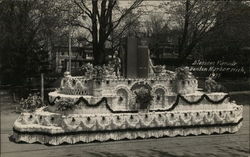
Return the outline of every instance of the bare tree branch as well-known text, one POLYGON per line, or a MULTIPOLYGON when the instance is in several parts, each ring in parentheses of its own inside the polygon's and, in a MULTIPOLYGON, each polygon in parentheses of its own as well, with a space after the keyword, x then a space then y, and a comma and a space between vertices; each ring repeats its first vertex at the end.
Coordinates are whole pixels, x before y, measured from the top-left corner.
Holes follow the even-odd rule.
POLYGON ((87 30, 91 33, 93 32, 91 28, 87 26, 86 26, 79 22, 74 22, 76 23, 72 23, 72 26, 76 26, 81 27, 87 30))

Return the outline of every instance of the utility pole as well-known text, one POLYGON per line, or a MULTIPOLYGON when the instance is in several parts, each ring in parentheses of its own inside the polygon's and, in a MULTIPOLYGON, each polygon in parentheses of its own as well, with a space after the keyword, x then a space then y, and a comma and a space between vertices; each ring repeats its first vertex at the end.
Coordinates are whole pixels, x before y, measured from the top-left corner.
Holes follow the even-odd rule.
POLYGON ((67 71, 69 71, 71 74, 71 58, 72 54, 71 45, 71 26, 70 15, 71 9, 69 9, 68 15, 69 25, 69 29, 68 40, 68 44, 69 50, 68 48, 69 52, 68 54, 69 56, 68 68, 67 71))

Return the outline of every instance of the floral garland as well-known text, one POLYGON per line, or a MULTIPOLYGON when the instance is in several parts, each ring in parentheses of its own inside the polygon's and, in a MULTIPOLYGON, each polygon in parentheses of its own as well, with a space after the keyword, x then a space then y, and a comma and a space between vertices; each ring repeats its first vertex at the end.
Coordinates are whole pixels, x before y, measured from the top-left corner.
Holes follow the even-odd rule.
MULTIPOLYGON (((188 100, 184 97, 179 94, 176 99, 174 104, 169 108, 167 109, 149 110, 149 112, 158 112, 171 111, 175 109, 179 103, 180 99, 187 103, 191 105, 196 104, 198 104, 205 99, 209 102, 213 103, 214 104, 218 104, 222 103, 226 99, 230 96, 229 95, 225 95, 222 99, 218 100, 215 101, 210 98, 205 94, 201 96, 198 100, 194 101, 190 101, 188 100)), ((105 103, 106 108, 112 113, 138 113, 138 110, 124 111, 115 111, 109 106, 107 102, 107 98, 105 97, 103 97, 100 101, 95 104, 89 104, 89 103, 84 97, 80 97, 72 106, 78 105, 82 102, 88 107, 97 107, 103 103, 105 103)), ((53 106, 56 103, 54 102, 62 97, 58 96, 51 102, 49 100, 49 104, 53 106)), ((66 106, 68 106, 67 104, 66 106)), ((69 108, 71 108, 70 106, 69 108)))
POLYGON ((77 103, 75 103, 67 101, 59 101, 58 107, 57 110, 59 111, 63 111, 72 110, 76 108, 77 107, 79 107, 77 103))

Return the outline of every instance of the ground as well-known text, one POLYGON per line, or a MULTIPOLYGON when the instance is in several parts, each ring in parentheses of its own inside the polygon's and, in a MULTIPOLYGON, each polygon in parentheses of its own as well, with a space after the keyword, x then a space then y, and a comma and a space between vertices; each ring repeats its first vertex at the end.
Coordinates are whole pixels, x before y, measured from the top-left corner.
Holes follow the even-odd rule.
POLYGON ((131 140, 113 141, 100 143, 100 142, 70 145, 50 146, 35 144, 15 143, 10 141, 9 137, 12 133, 12 126, 18 115, 17 113, 13 112, 13 107, 9 107, 13 104, 5 104, 1 109, 1 157, 26 157, 30 156, 43 157, 54 157, 58 156, 65 157, 111 157, 143 157, 147 156, 158 157, 164 156, 165 157, 183 157, 196 156, 198 157, 203 156, 208 157, 213 156, 232 157, 243 156, 250 157, 250 145, 249 141, 250 137, 250 129, 249 127, 250 119, 249 115, 250 111, 250 105, 244 105, 243 118, 244 116, 243 124, 239 131, 234 134, 210 135, 195 136, 164 138, 154 139, 156 138, 147 139, 131 140))

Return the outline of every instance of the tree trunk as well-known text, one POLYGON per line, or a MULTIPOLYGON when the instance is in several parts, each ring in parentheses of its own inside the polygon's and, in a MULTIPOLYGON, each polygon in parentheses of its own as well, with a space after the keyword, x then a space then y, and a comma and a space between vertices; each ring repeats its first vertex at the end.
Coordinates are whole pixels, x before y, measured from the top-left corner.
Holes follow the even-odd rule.
POLYGON ((107 23, 105 14, 105 7, 106 1, 102 1, 102 6, 101 15, 102 16, 98 17, 98 5, 96 0, 94 1, 92 1, 92 13, 93 11, 92 18, 92 26, 93 46, 94 66, 95 65, 103 65, 105 62, 105 45, 106 37, 105 39, 106 27, 107 23), (98 31, 97 21, 97 17, 99 20, 99 29, 98 31))
POLYGON ((104 44, 102 45, 100 45, 99 48, 99 64, 102 65, 106 63, 106 53, 104 44))
POLYGON ((193 42, 187 46, 187 48, 182 52, 184 52, 182 56, 180 58, 180 62, 182 65, 186 64, 187 58, 192 52, 195 47, 197 44, 198 43, 193 42))
POLYGON ((95 1, 92 1, 92 34, 93 49, 94 65, 99 65, 101 64, 99 60, 100 50, 99 51, 98 36, 97 22, 98 6, 97 1, 93 0, 95 1))
POLYGON ((94 59, 93 64, 95 65, 99 65, 98 60, 99 56, 98 47, 98 43, 93 40, 93 57, 94 59))
POLYGON ((103 65, 105 62, 105 49, 104 44, 98 43, 94 44, 93 45, 93 49, 94 65, 103 65))
POLYGON ((185 49, 187 42, 188 29, 189 25, 189 14, 190 0, 186 0, 185 5, 185 13, 184 26, 181 39, 180 38, 179 46, 178 50, 179 58, 183 58, 185 51, 185 49))

